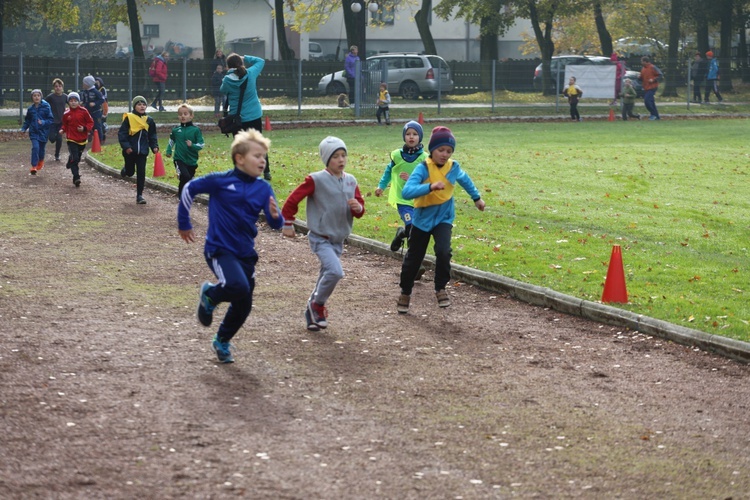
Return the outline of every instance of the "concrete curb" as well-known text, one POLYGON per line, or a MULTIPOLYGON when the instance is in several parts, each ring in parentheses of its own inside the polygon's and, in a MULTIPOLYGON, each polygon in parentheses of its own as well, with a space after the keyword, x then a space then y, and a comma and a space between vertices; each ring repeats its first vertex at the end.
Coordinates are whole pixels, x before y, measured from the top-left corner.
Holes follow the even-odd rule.
MULTIPOLYGON (((451 278, 494 292, 508 294, 514 299, 537 306, 548 308, 567 314, 665 339, 686 346, 700 348, 743 363, 750 363, 750 343, 723 337, 684 327, 629 311, 563 294, 548 288, 533 285, 502 276, 457 264, 452 264, 451 278)), ((348 244, 376 254, 400 258, 400 252, 392 252, 387 244, 356 235, 350 235, 347 239, 348 244)), ((108 166, 87 154, 83 160, 102 173, 120 178, 120 171, 108 166)), ((159 191, 175 195, 178 189, 174 186, 147 178, 145 186, 159 191)), ((307 225, 303 222, 295 220, 295 229, 303 234, 307 234, 307 225)), ((425 259, 428 265, 434 265, 434 257, 428 255, 425 259)), ((201 203, 207 203, 208 197, 200 196, 195 199, 201 203)), ((135 183, 135 178, 126 178, 125 181, 135 183)))

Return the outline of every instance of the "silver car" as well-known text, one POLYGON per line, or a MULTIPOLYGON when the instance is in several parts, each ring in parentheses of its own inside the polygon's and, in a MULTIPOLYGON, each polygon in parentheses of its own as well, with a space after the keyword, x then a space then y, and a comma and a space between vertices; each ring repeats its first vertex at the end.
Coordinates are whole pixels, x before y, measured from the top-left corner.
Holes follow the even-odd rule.
MULTIPOLYGON (((372 56, 366 59, 364 68, 367 73, 379 75, 376 81, 380 81, 380 74, 387 74, 388 88, 391 95, 399 95, 406 99, 417 99, 420 95, 427 98, 436 96, 438 92, 443 93, 451 92, 454 88, 450 68, 443 58, 435 55, 426 55, 414 53, 386 53, 372 56), (436 78, 439 72, 440 81, 436 78)), ((349 92, 349 87, 342 70, 325 76, 319 81, 318 90, 320 95, 335 95, 349 92)))

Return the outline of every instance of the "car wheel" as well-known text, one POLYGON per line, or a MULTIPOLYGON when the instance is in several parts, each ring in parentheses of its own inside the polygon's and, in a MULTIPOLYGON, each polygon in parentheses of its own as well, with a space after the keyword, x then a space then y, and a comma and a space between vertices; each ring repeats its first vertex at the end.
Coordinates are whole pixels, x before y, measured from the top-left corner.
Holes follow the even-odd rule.
POLYGON ((404 82, 401 86, 399 92, 404 99, 408 99, 415 100, 419 98, 420 93, 419 88, 417 84, 413 82, 404 82))
POLYGON ((327 95, 338 95, 346 92, 346 88, 342 83, 337 81, 333 81, 326 87, 326 91, 327 95))

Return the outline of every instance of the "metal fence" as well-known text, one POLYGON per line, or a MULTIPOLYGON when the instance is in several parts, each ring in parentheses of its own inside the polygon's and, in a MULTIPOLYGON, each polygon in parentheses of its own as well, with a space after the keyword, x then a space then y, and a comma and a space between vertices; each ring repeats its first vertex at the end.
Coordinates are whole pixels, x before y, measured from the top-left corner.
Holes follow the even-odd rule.
MULTIPOLYGON (((40 88, 44 94, 51 91, 53 78, 62 78, 67 91, 79 88, 83 77, 89 74, 103 78, 110 101, 130 102, 135 95, 143 95, 150 100, 155 90, 147 71, 152 59, 116 58, 56 58, 1 54, 0 59, 0 105, 7 108, 16 105, 23 111, 30 101, 30 90, 40 88)), ((499 91, 540 92, 534 81, 535 70, 541 62, 538 58, 518 60, 478 62, 448 62, 454 86, 452 95, 482 92, 494 93, 499 91)), ((341 61, 267 61, 263 71, 257 81, 259 97, 264 98, 286 96, 303 102, 305 98, 321 96, 319 84, 324 77, 330 79, 332 74, 343 69, 341 61)), ((213 70, 211 62, 206 60, 175 58, 168 62, 168 76, 164 99, 183 101, 211 95, 210 81, 213 70)), ((363 73, 361 77, 363 82, 370 82, 363 102, 376 102, 371 97, 377 93, 377 81, 384 81, 382 76, 363 73)), ((686 87, 689 77, 689 65, 683 62, 678 66, 682 69, 678 80, 686 87)), ((627 62, 631 69, 640 71, 640 62, 636 59, 627 62)), ((682 87, 681 94, 689 90, 682 87)))

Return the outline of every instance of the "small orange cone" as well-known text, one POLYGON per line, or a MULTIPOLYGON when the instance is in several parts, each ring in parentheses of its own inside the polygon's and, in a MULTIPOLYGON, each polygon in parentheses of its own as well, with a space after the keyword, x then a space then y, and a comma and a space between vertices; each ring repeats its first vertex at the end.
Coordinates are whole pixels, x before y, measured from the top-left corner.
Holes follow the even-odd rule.
POLYGON ((264 131, 271 131, 272 129, 270 121, 269 116, 266 116, 265 121, 264 131))
POLYGON ((423 125, 424 123, 423 113, 421 112, 419 112, 418 119, 419 120, 417 120, 420 125, 423 125))
POLYGON ((101 152, 101 145, 99 136, 97 130, 94 130, 93 140, 92 141, 91 152, 93 153, 97 153, 101 152))
POLYGON ((608 269, 601 301, 604 303, 627 303, 628 299, 625 280, 621 249, 620 245, 613 245, 611 257, 608 269))
POLYGON ((613 108, 610 108, 609 113, 608 121, 613 122, 611 121, 615 121, 615 117, 613 108))
POLYGON ((155 153, 154 160, 154 166, 153 177, 161 177, 165 175, 165 169, 162 157, 160 151, 155 153))

